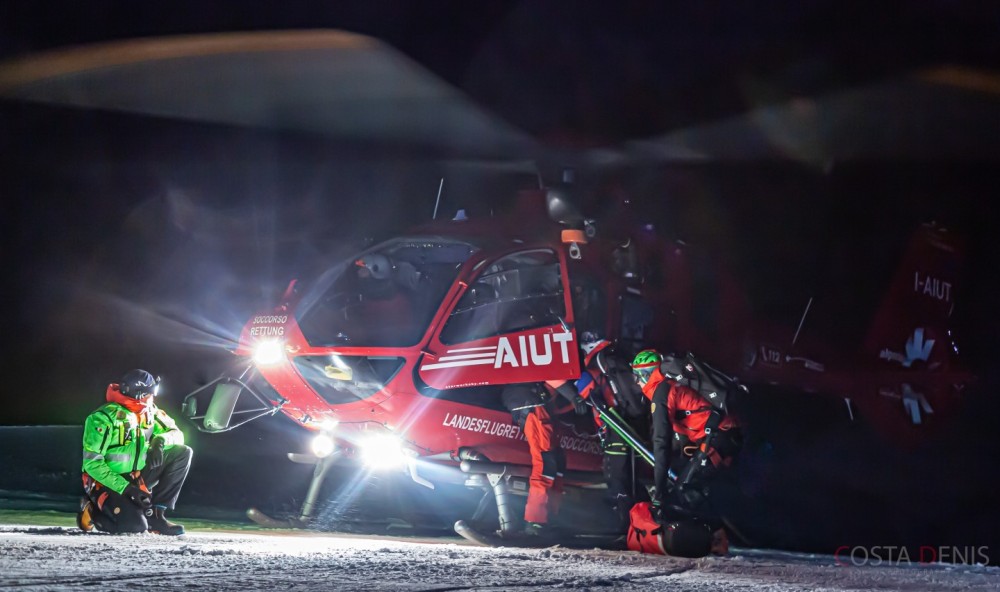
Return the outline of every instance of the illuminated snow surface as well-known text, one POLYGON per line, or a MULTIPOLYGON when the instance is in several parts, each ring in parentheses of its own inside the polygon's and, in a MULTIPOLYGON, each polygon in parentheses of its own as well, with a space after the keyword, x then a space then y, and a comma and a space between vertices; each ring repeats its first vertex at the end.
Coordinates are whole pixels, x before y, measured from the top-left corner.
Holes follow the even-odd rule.
POLYGON ((142 588, 160 591, 196 589, 225 590, 346 590, 403 591, 572 589, 577 590, 744 590, 1000 590, 1000 567, 938 565, 837 567, 832 556, 738 549, 730 557, 692 560, 605 550, 487 548, 438 540, 416 542, 386 537, 376 538, 327 534, 199 532, 171 538, 149 534, 125 536, 85 535, 76 529, 4 525, 0 530, 0 588, 53 590, 91 586, 104 592, 142 588))

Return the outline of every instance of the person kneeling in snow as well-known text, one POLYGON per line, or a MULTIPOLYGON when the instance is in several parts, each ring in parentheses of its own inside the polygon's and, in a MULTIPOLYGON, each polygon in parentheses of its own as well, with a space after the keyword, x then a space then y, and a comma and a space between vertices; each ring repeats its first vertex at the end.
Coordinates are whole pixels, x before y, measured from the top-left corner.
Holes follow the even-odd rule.
POLYGON ((90 414, 86 419, 83 436, 83 484, 85 492, 76 524, 87 533, 96 530, 111 533, 139 533, 148 531, 165 535, 182 535, 185 527, 167 520, 164 515, 167 509, 173 509, 190 467, 193 450, 184 444, 184 436, 175 422, 153 402, 159 387, 159 378, 141 369, 127 372, 118 383, 109 385, 106 392, 107 403, 90 414))

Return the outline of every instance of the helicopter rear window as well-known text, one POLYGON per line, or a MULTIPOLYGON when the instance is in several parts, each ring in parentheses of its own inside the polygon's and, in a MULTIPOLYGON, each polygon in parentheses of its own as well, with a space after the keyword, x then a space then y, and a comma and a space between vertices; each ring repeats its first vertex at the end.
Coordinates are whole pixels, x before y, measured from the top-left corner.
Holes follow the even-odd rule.
POLYGON ((475 247, 463 242, 440 239, 400 238, 380 245, 332 268, 317 283, 316 287, 302 299, 297 315, 300 327, 308 342, 314 346, 405 347, 415 345, 422 338, 463 263, 476 251, 475 247))
POLYGON ((555 252, 544 248, 512 254, 500 259, 485 267, 459 300, 441 333, 440 339, 443 344, 455 344, 507 333, 560 323, 565 316, 565 305, 559 260, 555 252))

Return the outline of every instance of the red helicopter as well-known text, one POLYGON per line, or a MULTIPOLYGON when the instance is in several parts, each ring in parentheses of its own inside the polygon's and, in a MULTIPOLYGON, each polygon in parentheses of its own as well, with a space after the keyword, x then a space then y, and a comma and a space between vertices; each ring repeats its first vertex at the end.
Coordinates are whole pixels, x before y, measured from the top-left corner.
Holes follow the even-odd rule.
POLYGON ((839 395, 844 399, 851 420, 858 413, 875 426, 882 437, 901 447, 909 447, 926 438, 928 430, 944 425, 944 420, 934 421, 936 416, 947 417, 960 403, 964 390, 975 381, 974 375, 959 363, 959 349, 952 322, 957 297, 961 289, 964 248, 961 238, 940 225, 929 223, 920 226, 912 235, 903 257, 859 347, 853 352, 838 351, 814 338, 807 337, 806 327, 812 299, 808 301, 795 331, 752 332, 746 343, 739 375, 750 383, 784 384, 806 392, 839 395))
MULTIPOLYGON (((865 341, 851 354, 811 338, 809 320, 822 305, 808 301, 797 326, 761 329, 752 321, 739 284, 717 262, 707 277, 691 246, 640 233, 614 240, 587 231, 595 228, 559 199, 549 199, 551 219, 544 217, 543 193, 535 193, 535 208, 503 219, 439 221, 360 253, 307 284, 290 286, 278 307, 253 316, 239 339, 240 372, 215 380, 187 397, 186 409, 205 431, 225 431, 261 415, 282 413, 315 434, 316 455, 291 455, 318 467, 299 522, 309 519, 325 472, 333 458, 348 457, 405 467, 414 481, 428 486, 445 479, 493 490, 498 500, 523 485, 528 450, 496 399, 502 383, 573 378, 579 374, 578 348, 582 331, 593 328, 630 349, 646 346, 694 352, 752 385, 771 384, 844 398, 846 415, 858 413, 904 439, 918 437, 955 405, 973 377, 959 365, 949 320, 957 298, 962 249, 955 237, 936 225, 920 228, 865 341)), ((336 139, 364 137, 389 146, 407 145, 422 155, 430 145, 470 158, 508 159, 547 154, 535 139, 486 114, 383 43, 339 30, 255 33, 133 41, 112 52, 103 46, 40 55, 2 65, 0 91, 5 98, 280 131, 319 132, 336 139), (132 93, 136 74, 170 82, 132 93), (405 115, 418 109, 426 126, 414 126, 405 115), (320 83, 341 77, 351 84, 320 83), (132 55, 125 63, 107 56, 132 55)), ((952 160, 997 153, 983 142, 984 97, 968 91, 981 77, 960 68, 935 68, 864 88, 753 106, 742 116, 629 142, 619 150, 580 150, 581 163, 676 162, 778 158, 820 164, 856 159, 952 160), (928 113, 950 125, 927 126, 928 113), (844 128, 874 132, 844 134, 844 128), (895 134, 882 133, 888 120, 895 134)), ((588 485, 598 480, 599 454, 589 421, 580 419, 563 443, 576 484, 588 485)))
POLYGON ((743 290, 718 260, 709 275, 694 268, 689 247, 679 242, 666 250, 654 240, 640 254, 648 267, 644 273, 647 283, 663 277, 663 289, 651 292, 655 309, 670 312, 668 321, 653 324, 649 342, 674 351, 693 351, 735 373, 747 384, 786 387, 797 392, 839 396, 844 399, 846 416, 854 420, 857 413, 875 426, 880 435, 900 446, 910 446, 926 438, 928 429, 944 424, 931 418, 946 415, 961 401, 961 394, 976 378, 959 362, 959 349, 951 320, 961 288, 965 248, 962 238, 936 223, 925 223, 915 230, 861 343, 850 349, 832 345, 809 330, 809 314, 815 315, 814 298, 807 299, 797 325, 783 327, 764 324, 748 314, 743 290))
MULTIPOLYGON (((248 515, 268 526, 306 525, 313 517, 321 484, 334 460, 355 459, 370 467, 403 469, 417 483, 432 489, 445 482, 493 492, 502 530, 518 522, 509 500, 512 494, 526 494, 530 461, 527 444, 499 400, 502 384, 572 379, 580 377, 580 338, 585 331, 598 332, 631 353, 651 345, 678 352, 691 351, 740 376, 745 384, 781 384, 802 391, 845 397, 848 415, 855 409, 889 430, 910 429, 952 406, 972 375, 956 366, 957 349, 950 337, 948 322, 957 289, 961 248, 955 237, 934 224, 919 228, 863 347, 855 357, 829 355, 801 334, 809 307, 796 330, 763 332, 752 326, 737 281, 721 266, 715 266, 710 287, 698 283, 689 245, 640 231, 630 238, 601 237, 594 220, 585 219, 562 191, 522 191, 517 208, 508 216, 475 220, 461 212, 452 220, 433 222, 366 250, 328 269, 308 287, 292 281, 277 308, 256 314, 244 328, 235 354, 243 358, 243 373, 222 376, 185 397, 185 412, 204 432, 226 431, 264 415, 282 413, 315 435, 312 455, 291 453, 291 460, 316 464, 313 479, 299 518, 278 521, 252 508, 248 515), (705 299, 715 298, 711 317, 704 314, 705 299), (206 409, 197 401, 211 395, 206 409)), ((601 488, 601 450, 590 418, 567 415, 561 444, 568 456, 567 485, 584 491, 601 488)))
MULTIPOLYGON (((430 224, 371 248, 331 268, 305 290, 292 281, 278 307, 254 316, 245 327, 235 353, 249 362, 239 376, 222 376, 185 397, 185 412, 204 432, 226 431, 261 416, 281 412, 317 435, 313 443, 315 456, 291 454, 291 460, 318 464, 298 525, 309 521, 326 469, 333 458, 358 459, 370 467, 403 467, 416 482, 433 489, 439 480, 492 490, 497 498, 502 529, 516 522, 504 501, 510 493, 526 493, 530 459, 526 441, 499 399, 503 384, 578 379, 581 373, 580 336, 587 329, 633 345, 646 342, 651 316, 643 300, 632 245, 597 238, 593 221, 585 220, 560 193, 534 190, 521 193, 519 208, 504 218, 467 219, 462 211, 452 220, 430 224), (274 391, 269 395, 253 384, 257 375, 274 391), (206 412, 200 414, 198 400, 211 392, 206 412), (260 405, 237 403, 244 393, 260 405)), ((566 419, 560 446, 567 452, 567 486, 594 488, 601 483, 601 450, 591 418, 566 419)), ((250 516, 260 523, 288 525, 251 509, 250 516)))

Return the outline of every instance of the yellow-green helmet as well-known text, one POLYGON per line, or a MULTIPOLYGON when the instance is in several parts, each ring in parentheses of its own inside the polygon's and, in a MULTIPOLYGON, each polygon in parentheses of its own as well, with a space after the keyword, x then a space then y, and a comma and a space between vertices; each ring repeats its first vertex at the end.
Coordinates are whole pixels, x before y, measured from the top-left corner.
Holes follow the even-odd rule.
POLYGON ((631 366, 637 382, 641 386, 645 385, 653 371, 658 368, 662 360, 662 355, 655 350, 647 349, 639 352, 633 360, 631 366))

